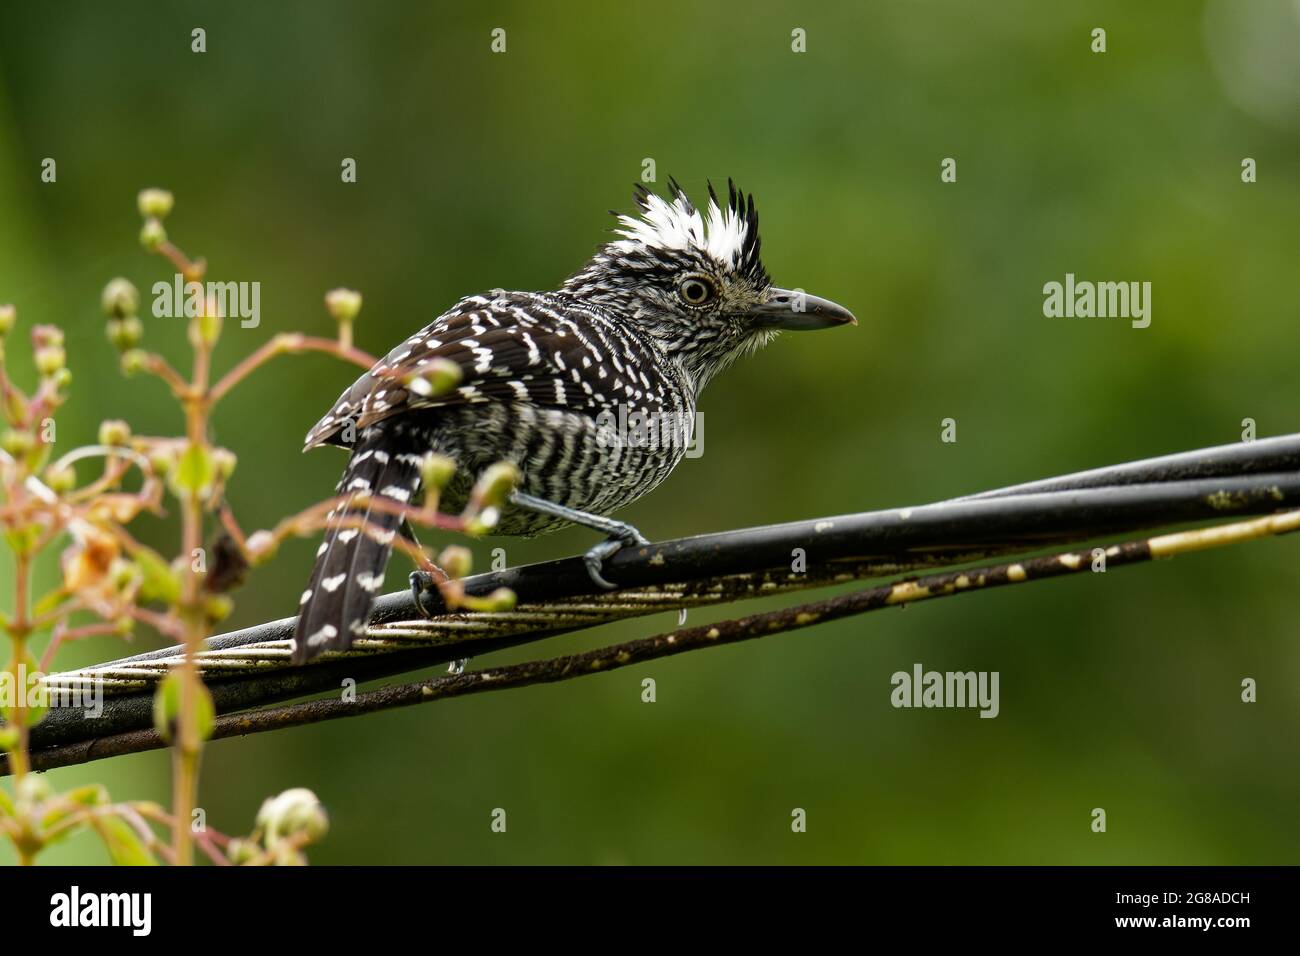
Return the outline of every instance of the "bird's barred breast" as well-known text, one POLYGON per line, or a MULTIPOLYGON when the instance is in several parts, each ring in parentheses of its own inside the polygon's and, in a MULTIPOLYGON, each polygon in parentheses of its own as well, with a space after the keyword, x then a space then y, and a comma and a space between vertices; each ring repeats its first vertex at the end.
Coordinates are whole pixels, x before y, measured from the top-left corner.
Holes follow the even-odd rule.
MULTIPOLYGON (((465 506, 474 476, 490 465, 503 460, 514 462, 521 470, 521 491, 557 504, 594 514, 609 515, 653 490, 670 474, 685 452, 681 443, 626 444, 590 414, 518 403, 494 404, 448 410, 429 432, 430 449, 454 458, 461 467, 444 497, 445 509, 454 512, 465 506)), ((566 522, 530 510, 510 508, 502 516, 495 533, 506 535, 532 535, 562 527, 566 522)))

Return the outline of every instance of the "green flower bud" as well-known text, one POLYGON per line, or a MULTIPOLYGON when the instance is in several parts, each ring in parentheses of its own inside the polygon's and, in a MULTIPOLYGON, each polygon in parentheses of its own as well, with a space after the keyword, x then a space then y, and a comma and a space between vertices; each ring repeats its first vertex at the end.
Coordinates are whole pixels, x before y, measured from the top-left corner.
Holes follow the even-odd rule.
POLYGON ((107 325, 107 332, 110 342, 120 351, 125 351, 138 345, 143 335, 143 324, 137 316, 130 316, 126 318, 110 320, 107 325))
POLYGON ((62 346, 50 346, 36 350, 34 358, 36 368, 42 377, 50 377, 64 369, 66 364, 66 353, 62 346))
POLYGON ((5 451, 15 458, 23 456, 30 452, 34 446, 34 438, 30 433, 12 429, 5 432, 0 442, 5 451))
POLYGON ((450 545, 439 554, 436 563, 451 579, 461 579, 468 575, 472 568, 472 554, 469 549, 458 545, 450 545))
POLYGON ((139 301, 138 290, 131 282, 124 278, 113 278, 104 288, 101 297, 101 303, 104 313, 111 318, 120 319, 134 316, 138 313, 139 301))
POLYGON ((194 347, 211 349, 219 339, 222 328, 222 317, 205 305, 205 310, 203 314, 194 318, 190 323, 188 337, 190 342, 194 347))
POLYGON ((174 452, 164 449, 153 452, 149 457, 150 467, 156 476, 163 477, 170 473, 175 464, 176 459, 174 452))
POLYGON ((140 349, 132 348, 122 354, 120 364, 123 374, 129 377, 134 375, 145 369, 147 362, 147 354, 140 349))
POLYGON ((236 866, 241 866, 256 859, 261 854, 261 849, 251 841, 238 837, 226 844, 226 858, 236 866))
POLYGON ((496 589, 482 599, 481 610, 495 612, 503 612, 513 610, 517 603, 517 595, 511 590, 505 587, 496 589))
POLYGON ((476 484, 473 497, 482 509, 501 509, 506 503, 511 493, 519 483, 521 476, 517 466, 509 462, 498 462, 485 470, 476 484))
POLYGON ((431 361, 420 374, 409 376, 405 382, 408 389, 416 395, 427 398, 442 396, 454 389, 463 379, 462 367, 456 362, 446 358, 439 357, 431 361))
POLYGON ((70 465, 56 467, 52 466, 45 472, 45 483, 53 491, 60 494, 66 493, 74 489, 76 485, 76 476, 74 468, 70 465))
POLYGON ((171 212, 174 205, 174 196, 168 191, 156 188, 148 188, 143 190, 138 194, 137 201, 139 211, 142 217, 146 219, 154 218, 160 220, 165 218, 171 212))
POLYGON ((212 451, 212 462, 221 481, 228 481, 232 476, 237 464, 237 456, 227 448, 217 448, 212 451))
POLYGON ((65 340, 63 331, 58 326, 46 324, 34 326, 31 335, 32 345, 34 349, 63 347, 65 340))
POLYGON ((167 235, 161 221, 156 218, 149 218, 144 223, 139 236, 141 244, 148 252, 156 251, 167 241, 167 235))
POLYGON ((362 306, 362 296, 359 292, 343 288, 337 288, 328 292, 325 297, 325 304, 328 312, 335 320, 341 323, 350 323, 356 318, 362 306))
POLYGON ((514 609, 517 604, 517 595, 511 590, 505 587, 496 589, 488 595, 480 597, 470 596, 464 596, 461 600, 461 605, 474 611, 489 612, 506 612, 514 609))
POLYGON ((260 851, 256 843, 252 841, 240 838, 235 838, 230 840, 226 848, 226 856, 233 864, 240 865, 250 862, 258 856, 260 851))
POLYGON ((268 848, 283 838, 304 834, 310 840, 319 840, 328 830, 328 816, 314 793, 306 788, 293 788, 263 802, 257 817, 257 827, 263 831, 268 848))
POLYGON ((125 421, 117 420, 106 420, 101 423, 98 433, 99 444, 114 447, 125 446, 131 439, 131 428, 125 421))
POLYGON ((472 537, 481 537, 490 533, 498 524, 501 515, 498 509, 489 507, 472 516, 463 525, 462 531, 472 537))
POLYGON ((215 624, 227 618, 233 610, 234 604, 232 599, 224 595, 211 595, 204 601, 204 613, 209 622, 215 624))
POLYGON ((428 491, 441 491, 452 478, 456 470, 456 463, 452 458, 434 453, 429 453, 424 456, 421 466, 421 476, 422 486, 428 491))

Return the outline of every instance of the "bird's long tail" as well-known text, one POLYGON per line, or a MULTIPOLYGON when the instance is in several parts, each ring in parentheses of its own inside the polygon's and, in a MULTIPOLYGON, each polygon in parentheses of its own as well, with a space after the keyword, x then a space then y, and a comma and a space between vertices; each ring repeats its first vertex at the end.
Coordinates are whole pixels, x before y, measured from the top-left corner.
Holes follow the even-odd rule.
POLYGON ((414 436, 400 423, 382 423, 363 429, 336 493, 349 496, 348 502, 333 512, 310 579, 302 598, 293 644, 293 663, 303 663, 328 650, 343 650, 365 632, 373 602, 382 589, 385 569, 402 520, 399 516, 372 506, 373 495, 404 504, 412 503, 419 489, 421 456, 414 436))

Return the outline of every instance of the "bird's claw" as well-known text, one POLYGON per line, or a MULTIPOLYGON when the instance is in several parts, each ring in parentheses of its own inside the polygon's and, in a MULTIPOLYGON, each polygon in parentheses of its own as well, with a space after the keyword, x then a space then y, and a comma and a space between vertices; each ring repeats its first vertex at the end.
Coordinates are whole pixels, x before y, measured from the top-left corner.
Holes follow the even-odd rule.
POLYGON ((616 585, 605 579, 601 573, 604 559, 617 551, 623 545, 615 539, 611 539, 591 548, 584 555, 583 559, 590 579, 599 587, 605 590, 616 590, 616 585), (610 549, 604 547, 613 544, 614 548, 610 549))
POLYGON ((434 577, 426 571, 414 570, 409 574, 409 580, 413 601, 420 614, 427 619, 433 618, 433 614, 424 604, 423 595, 434 586, 434 577))
POLYGON ((614 590, 619 586, 608 581, 602 574, 604 561, 612 556, 626 546, 643 546, 651 543, 635 528, 629 525, 621 532, 591 547, 582 557, 590 579, 599 587, 605 590, 614 590))

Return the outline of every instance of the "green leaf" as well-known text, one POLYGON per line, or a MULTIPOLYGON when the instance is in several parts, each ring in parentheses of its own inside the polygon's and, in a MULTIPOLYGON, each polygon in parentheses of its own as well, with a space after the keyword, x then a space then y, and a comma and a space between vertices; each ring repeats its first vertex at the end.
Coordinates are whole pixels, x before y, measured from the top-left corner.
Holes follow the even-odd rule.
POLYGON ((105 845, 114 864, 126 866, 150 866, 157 865, 157 861, 134 828, 120 817, 111 815, 94 816, 92 823, 105 845))
POLYGON ((139 594, 143 601, 157 601, 174 606, 181 598, 181 584, 176 572, 157 553, 147 549, 141 549, 134 557, 134 562, 141 572, 141 582, 139 594))
POLYGON ((109 795, 105 786, 101 784, 87 784, 63 794, 63 798, 79 805, 86 806, 97 806, 107 804, 109 800, 109 795))
POLYGON ((204 497, 211 488, 215 475, 215 467, 208 451, 203 445, 190 443, 180 457, 177 466, 171 474, 173 490, 179 497, 194 496, 204 497))
POLYGON ((172 742, 172 730, 180 708, 180 686, 177 673, 173 671, 161 681, 156 691, 153 703, 153 726, 162 739, 168 743, 172 742))
POLYGON ((211 738, 215 724, 215 706, 211 695, 208 689, 201 680, 196 678, 195 722, 199 738, 205 742, 211 738))
POLYGON ((57 829, 70 818, 85 812, 85 808, 65 800, 54 801, 40 820, 39 825, 40 839, 43 845, 49 846, 66 838, 81 827, 89 824, 91 820, 85 819, 76 824, 57 829))
POLYGON ((0 786, 0 819, 14 816, 16 811, 12 799, 4 788, 0 786))
POLYGON ((89 784, 69 791, 47 804, 49 808, 40 821, 40 830, 43 843, 48 846, 65 838, 91 822, 87 820, 51 833, 69 818, 75 815, 84 813, 86 808, 105 805, 109 802, 109 796, 106 788, 100 784, 89 784))
MULTIPOLYGON (((53 832, 42 831, 39 837, 42 849, 58 844, 91 824, 89 820, 84 820, 53 832)), ((50 814, 46 819, 53 818, 50 828, 52 830, 54 824, 61 822, 68 813, 50 814)))
POLYGON ((34 548, 42 533, 41 527, 33 524, 24 526, 10 530, 5 533, 5 539, 10 549, 17 553, 24 554, 30 553, 34 548))
POLYGON ((68 592, 61 588, 57 588, 48 592, 34 604, 31 612, 34 617, 41 617, 52 611, 67 598, 68 592))
MULTIPOLYGON (((154 699, 153 713, 154 727, 164 740, 171 742, 181 714, 182 688, 183 677, 180 671, 173 670, 161 681, 154 699)), ((195 725, 200 739, 205 741, 211 737, 215 721, 215 709, 211 695, 201 679, 196 678, 195 694, 193 701, 195 725)))

